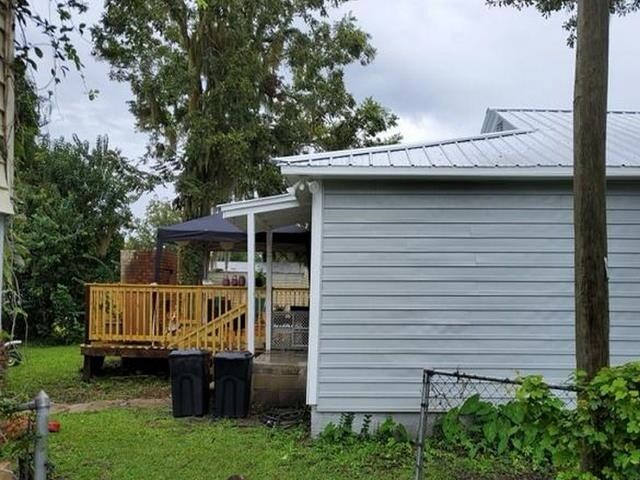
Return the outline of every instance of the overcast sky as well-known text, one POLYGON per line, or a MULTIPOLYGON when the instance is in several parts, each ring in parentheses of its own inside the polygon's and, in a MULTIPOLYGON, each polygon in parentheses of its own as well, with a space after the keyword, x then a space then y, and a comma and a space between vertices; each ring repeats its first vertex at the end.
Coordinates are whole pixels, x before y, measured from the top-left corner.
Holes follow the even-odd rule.
MULTIPOLYGON (((408 142, 478 134, 486 107, 517 107, 570 108, 572 95, 574 51, 566 46, 566 32, 562 29, 563 15, 544 20, 536 11, 488 8, 483 0, 353 0, 334 13, 336 17, 350 11, 357 17, 361 26, 370 33, 378 56, 368 67, 355 66, 348 69, 347 83, 359 100, 370 95, 400 116, 399 129, 408 142)), ((128 158, 135 159, 144 154, 145 136, 135 131, 134 122, 126 103, 130 96, 128 86, 109 81, 107 65, 90 57, 91 44, 81 39, 79 46, 85 64, 86 88, 100 90, 97 100, 88 101, 82 81, 73 74, 57 88, 50 124, 46 127, 51 135, 69 137, 74 133, 92 142, 98 134, 108 134, 112 146, 119 147, 128 158)), ((640 43, 637 35, 640 30, 640 14, 612 19, 610 63, 610 109, 640 109, 640 43)), ((90 10, 84 21, 90 25, 98 20, 102 7, 102 0, 89 0, 90 10)), ((158 189, 159 197, 170 198, 172 194, 170 187, 158 189)), ((134 206, 139 215, 144 209, 147 197, 134 206)), ((47 9, 50 0, 36 0, 35 4, 47 9)))

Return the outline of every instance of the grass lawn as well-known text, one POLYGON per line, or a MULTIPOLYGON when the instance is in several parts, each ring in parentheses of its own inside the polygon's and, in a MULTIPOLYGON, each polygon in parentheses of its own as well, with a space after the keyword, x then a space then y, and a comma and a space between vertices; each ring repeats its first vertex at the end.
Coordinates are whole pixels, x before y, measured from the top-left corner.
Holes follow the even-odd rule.
MULTIPOLYGON (((50 457, 60 478, 79 480, 137 480, 141 479, 170 480, 226 479, 236 473, 248 479, 343 479, 408 480, 413 478, 414 454, 409 444, 383 445, 370 441, 358 441, 346 445, 312 441, 303 430, 281 431, 271 430, 256 423, 212 422, 208 419, 174 419, 167 408, 126 408, 120 407, 94 412, 55 414, 53 418, 61 421, 62 431, 50 435, 50 457)), ((107 367, 107 375, 85 384, 80 377, 81 358, 78 347, 30 347, 26 349, 27 360, 20 366, 9 370, 8 381, 9 391, 29 397, 44 388, 55 402, 82 402, 98 400, 165 397, 170 394, 166 376, 124 376, 113 364, 107 367)), ((471 459, 433 448, 427 456, 426 480, 528 480, 543 478, 513 471, 513 466, 491 459, 471 459)))
POLYGON ((8 370, 7 390, 21 396, 32 397, 41 389, 45 390, 55 403, 78 403, 99 400, 109 400, 139 398, 163 398, 170 394, 168 378, 162 375, 126 375, 118 368, 117 359, 108 359, 105 365, 105 375, 86 383, 82 380, 80 371, 83 360, 78 346, 30 346, 22 350, 26 358, 24 363, 8 370))
POLYGON ((362 457, 358 451, 346 450, 335 455, 328 455, 308 443, 302 432, 280 432, 257 426, 240 427, 228 422, 212 423, 206 420, 173 419, 168 411, 160 409, 111 409, 96 413, 68 414, 56 416, 62 422, 62 431, 50 437, 52 444, 51 456, 58 474, 65 478, 84 480, 192 479, 225 479, 234 474, 244 475, 248 479, 409 479, 411 471, 409 464, 389 468, 384 462, 362 457))
MULTIPOLYGON (((57 415, 62 425, 61 432, 50 436, 52 460, 57 474, 64 478, 79 480, 127 480, 152 479, 224 480, 233 475, 243 475, 247 480, 260 479, 346 479, 408 480, 413 478, 414 458, 411 448, 392 449, 370 442, 358 442, 352 445, 325 445, 311 441, 303 430, 277 431, 260 426, 241 426, 230 421, 215 422, 205 419, 173 419, 168 410, 156 408, 142 409, 115 408, 93 413, 68 413, 57 415)), ((427 480, 508 480, 538 478, 517 472, 492 460, 480 459, 470 460, 432 449, 427 464, 427 480)))

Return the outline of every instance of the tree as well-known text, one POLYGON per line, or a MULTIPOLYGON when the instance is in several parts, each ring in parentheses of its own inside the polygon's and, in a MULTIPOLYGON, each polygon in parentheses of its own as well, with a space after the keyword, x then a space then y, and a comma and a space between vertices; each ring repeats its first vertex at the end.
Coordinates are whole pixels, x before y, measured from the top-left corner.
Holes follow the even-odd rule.
POLYGON ((154 178, 134 167, 116 151, 110 148, 106 138, 98 138, 95 147, 76 139, 72 142, 44 138, 36 147, 34 156, 18 156, 16 184, 17 210, 12 227, 13 238, 22 257, 15 263, 17 282, 21 288, 22 308, 37 336, 69 341, 77 339, 82 330, 79 320, 83 310, 84 282, 113 281, 117 277, 119 253, 124 241, 122 231, 131 221, 130 204, 154 184, 154 178))
POLYGON ((369 97, 359 104, 345 87, 344 68, 357 61, 366 66, 376 53, 369 43, 369 36, 358 28, 353 17, 349 15, 332 24, 328 19, 328 8, 344 4, 345 0, 273 0, 249 2, 241 0, 133 0, 126 2, 107 0, 100 24, 93 29, 96 55, 110 63, 112 79, 130 84, 134 96, 130 106, 140 129, 150 133, 149 155, 166 176, 177 175, 176 191, 185 218, 191 218, 210 214, 212 206, 231 198, 278 193, 284 187, 278 171, 268 160, 272 156, 291 154, 307 149, 337 149, 399 140, 397 136, 382 139, 379 135, 396 124, 396 117, 369 97))
POLYGON ((148 204, 146 208, 144 217, 133 222, 133 226, 131 234, 126 238, 126 248, 136 250, 149 250, 155 247, 156 236, 158 228, 180 222, 181 217, 179 211, 174 208, 171 202, 154 198, 148 204))
MULTIPOLYGON (((44 87, 48 89, 49 96, 53 95, 53 86, 58 85, 71 69, 76 70, 84 80, 83 64, 71 36, 72 32, 83 36, 86 29, 86 24, 82 22, 76 23, 73 16, 80 16, 86 13, 88 9, 86 2, 79 0, 49 0, 46 7, 47 15, 40 13, 32 0, 12 0, 10 4, 14 15, 16 27, 16 33, 14 37, 15 63, 17 69, 31 68, 36 71, 46 55, 42 48, 48 47, 50 51, 49 55, 51 59, 50 80, 44 87), (27 36, 27 30, 38 33, 41 38, 35 38, 27 36)), ((93 99, 98 92, 95 90, 87 90, 88 98, 93 99)))
MULTIPOLYGON (((578 0, 484 0, 490 6, 506 6, 513 7, 519 10, 530 7, 534 7, 546 18, 557 12, 566 11, 569 15, 568 20, 564 23, 564 27, 568 34, 567 42, 570 47, 575 46, 576 36, 578 0)), ((619 16, 623 16, 640 10, 640 0, 608 0, 609 12, 619 16)), ((603 1, 601 2, 607 4, 603 1)))

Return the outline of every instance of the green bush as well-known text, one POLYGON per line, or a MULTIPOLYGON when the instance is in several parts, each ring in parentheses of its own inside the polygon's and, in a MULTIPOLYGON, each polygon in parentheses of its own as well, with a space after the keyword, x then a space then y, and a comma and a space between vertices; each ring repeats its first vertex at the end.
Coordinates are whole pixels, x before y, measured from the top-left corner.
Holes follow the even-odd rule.
POLYGON ((560 476, 563 480, 578 478, 585 479, 594 477, 580 476, 575 469, 570 469, 579 461, 575 453, 579 451, 580 444, 584 442, 591 446, 608 461, 600 477, 609 480, 640 480, 640 362, 634 362, 617 367, 605 368, 585 387, 579 401, 575 423, 568 432, 563 432, 559 437, 563 443, 564 454, 560 465, 567 473, 560 476), (576 458, 572 459, 572 452, 576 458))
POLYGON ((500 405, 482 401, 478 395, 471 396, 462 405, 447 412, 440 422, 439 432, 447 447, 465 451, 471 458, 480 453, 510 456, 514 460, 531 462, 534 468, 556 470, 559 479, 594 479, 581 473, 579 468, 581 445, 587 442, 610 461, 597 478, 609 480, 635 480, 640 478, 640 363, 631 363, 623 366, 603 369, 590 383, 579 382, 581 393, 576 409, 570 409, 550 391, 539 376, 525 377, 513 401, 500 405))

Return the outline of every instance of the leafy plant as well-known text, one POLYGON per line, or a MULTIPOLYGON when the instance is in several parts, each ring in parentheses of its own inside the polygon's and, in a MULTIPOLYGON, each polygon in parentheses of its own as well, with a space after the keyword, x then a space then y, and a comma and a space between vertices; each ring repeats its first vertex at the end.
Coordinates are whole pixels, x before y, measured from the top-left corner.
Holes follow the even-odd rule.
POLYGON ((318 447, 329 456, 340 456, 346 448, 361 450, 364 455, 363 467, 367 467, 374 461, 379 461, 389 466, 395 466, 405 464, 408 458, 412 457, 412 446, 407 432, 404 426, 395 422, 390 416, 371 433, 372 414, 364 415, 359 435, 354 432, 355 413, 342 413, 338 424, 328 423, 320 435, 318 447))
POLYGON ((408 433, 404 425, 395 422, 391 417, 387 417, 384 422, 379 425, 373 436, 373 439, 381 443, 387 443, 393 442, 403 444, 407 444, 410 442, 408 433))
POLYGON ((338 424, 337 425, 332 422, 328 423, 320 434, 320 439, 328 443, 332 443, 336 444, 343 443, 352 442, 357 438, 353 430, 353 424, 355 417, 355 413, 342 413, 338 424))
POLYGON ((563 455, 557 459, 564 473, 559 477, 563 480, 581 478, 575 466, 579 460, 571 456, 579 450, 580 442, 586 442, 611 461, 603 468, 601 478, 611 480, 640 480, 640 361, 620 366, 602 369, 584 388, 580 398, 573 428, 559 436, 562 442, 563 455))
POLYGON ((370 414, 364 414, 360 432, 360 437, 364 439, 366 439, 370 437, 370 431, 371 427, 372 415, 370 414))
POLYGON ((24 456, 29 454, 34 439, 31 427, 33 420, 33 413, 18 412, 17 408, 23 399, 10 395, 0 389, 0 460, 20 461, 24 456))
POLYGON ((447 412, 440 421, 439 430, 445 445, 451 448, 466 451, 470 458, 482 453, 510 457, 514 460, 530 462, 536 469, 551 469, 557 471, 560 480, 591 479, 580 472, 580 445, 585 441, 612 460, 602 472, 601 478, 609 480, 640 480, 640 369, 640 363, 630 363, 623 366, 603 369, 589 384, 580 383, 580 397, 576 409, 568 409, 563 401, 554 395, 540 376, 525 377, 516 394, 515 399, 505 404, 495 404, 484 401, 477 395, 470 396, 462 405, 447 412))

